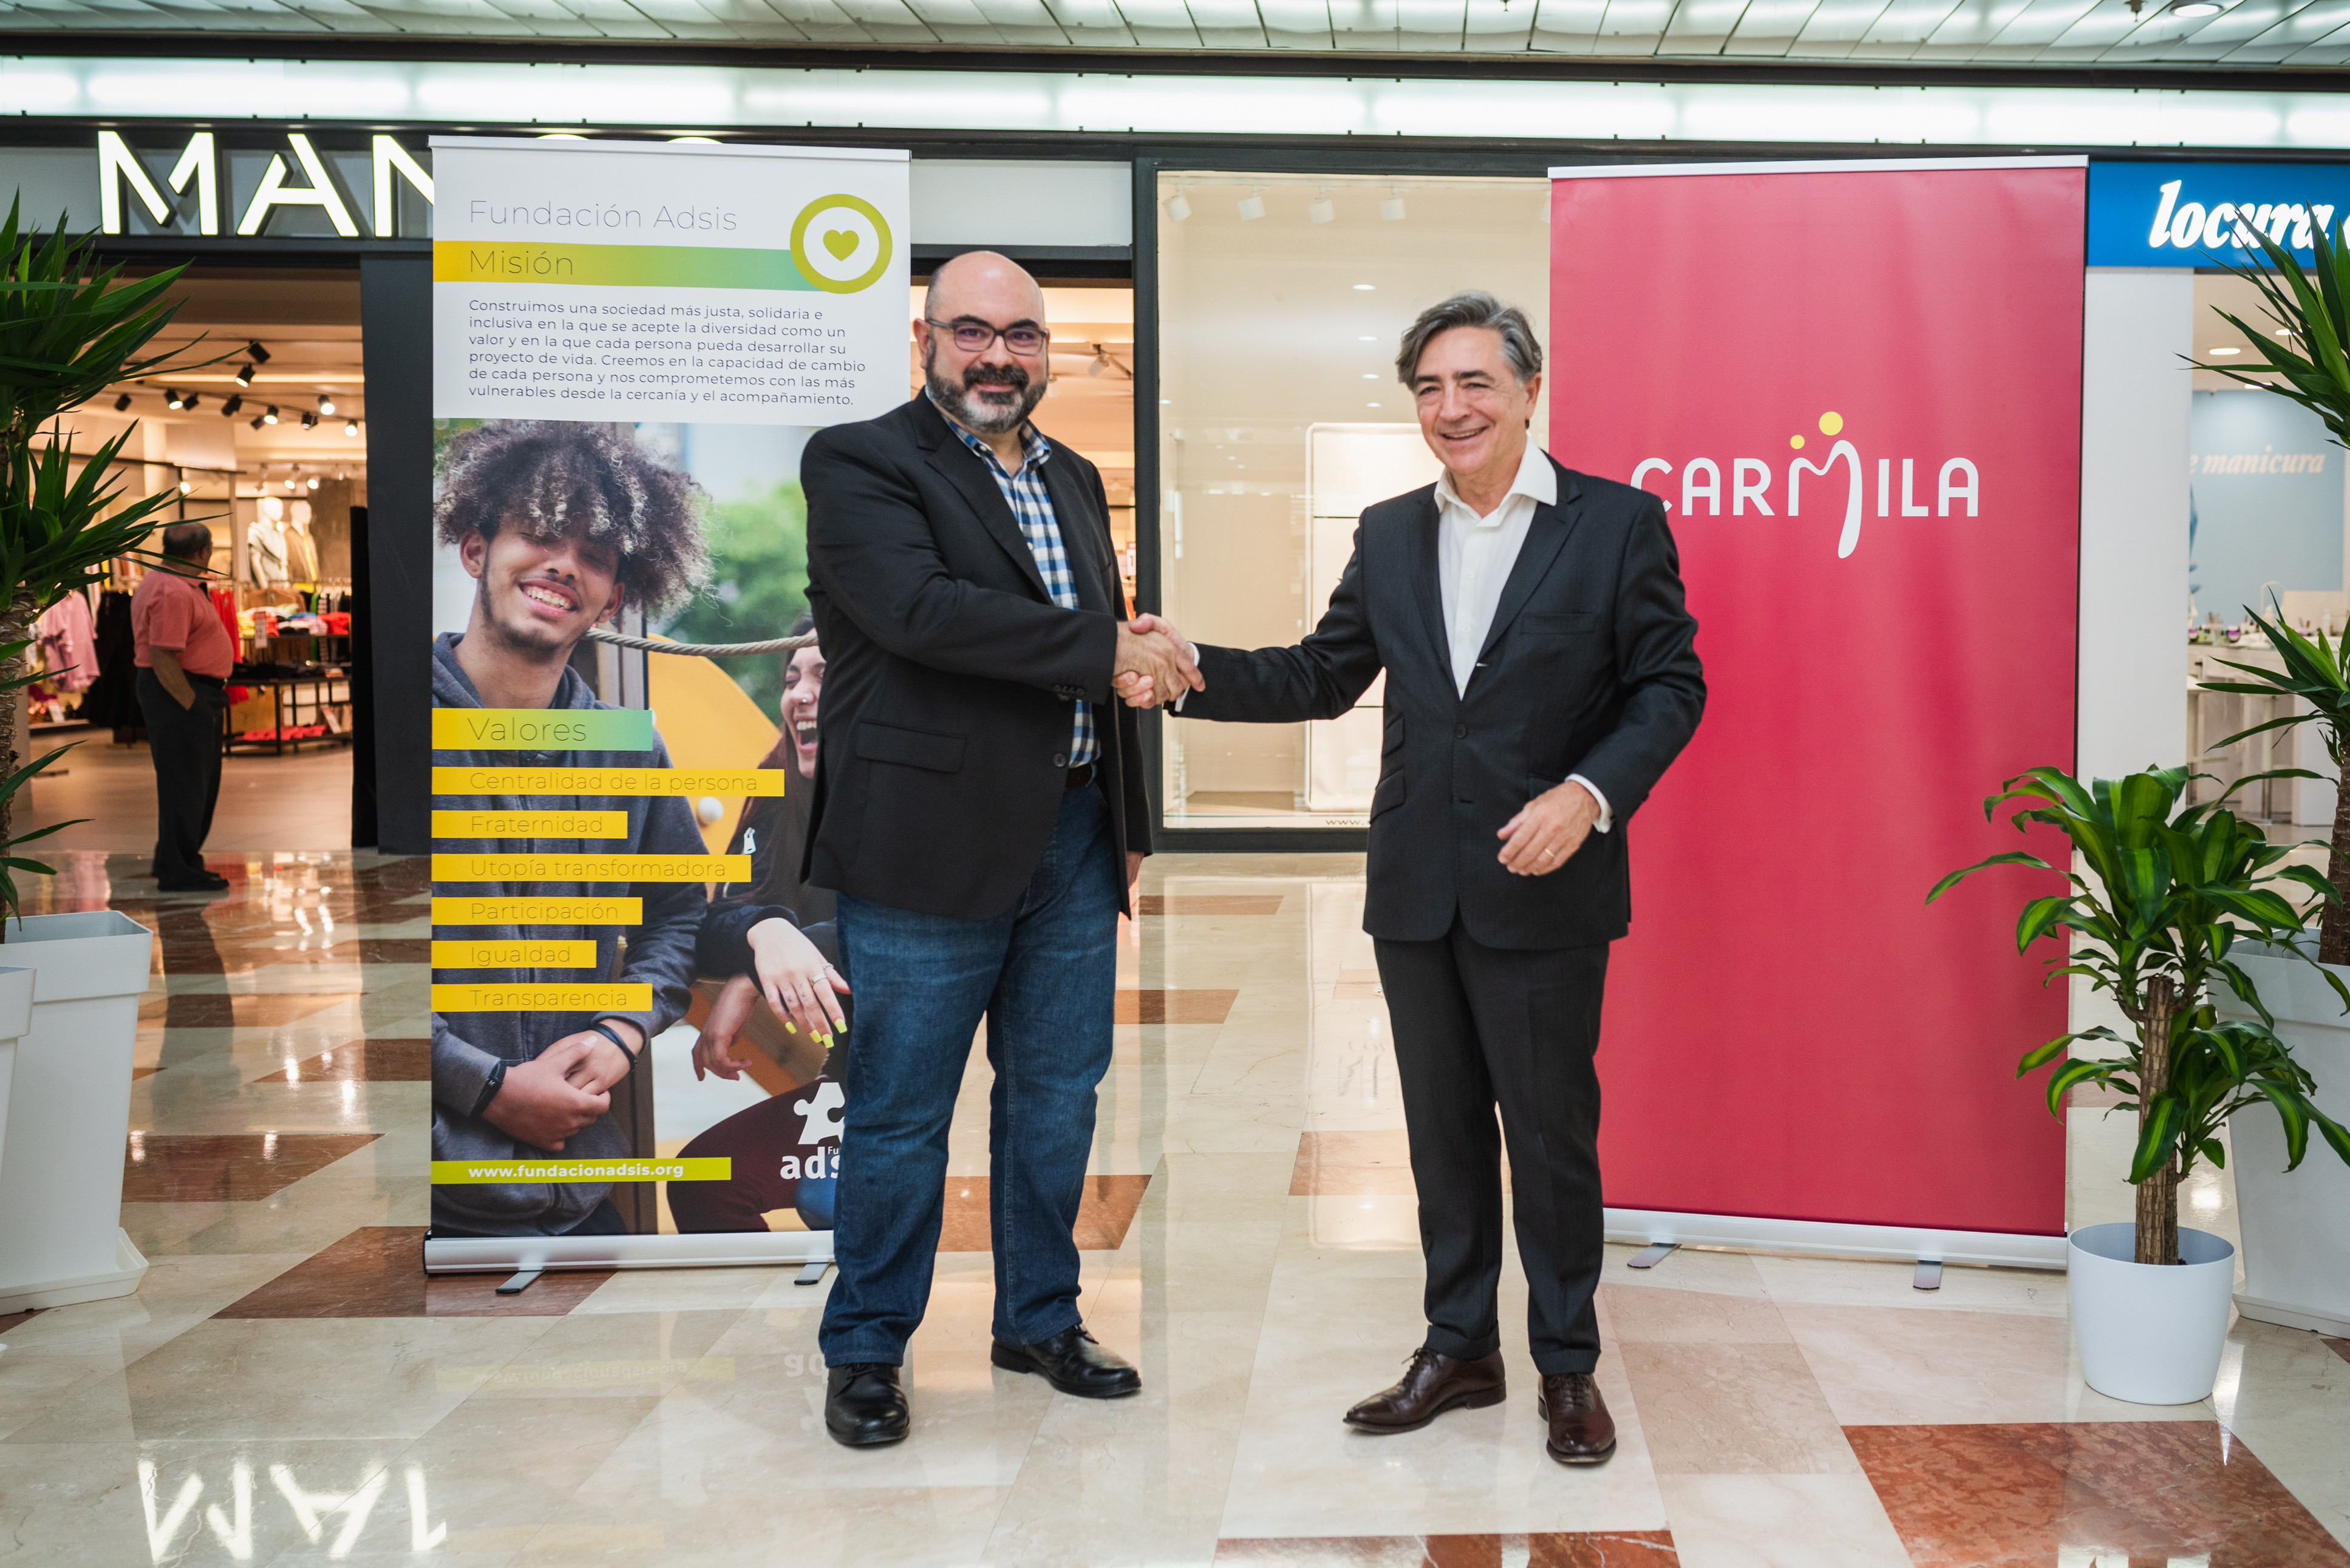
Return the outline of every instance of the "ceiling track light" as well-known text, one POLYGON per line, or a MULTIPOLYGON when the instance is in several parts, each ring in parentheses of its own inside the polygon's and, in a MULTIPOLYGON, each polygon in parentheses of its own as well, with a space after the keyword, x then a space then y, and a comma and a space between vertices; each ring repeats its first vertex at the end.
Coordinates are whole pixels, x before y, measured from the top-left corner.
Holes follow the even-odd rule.
POLYGON ((306 410, 301 413, 299 421, 300 426, 305 431, 315 429, 318 421, 317 414, 309 410, 306 410))
POLYGON ((240 388, 250 388, 256 373, 256 366, 251 363, 246 363, 239 368, 234 377, 240 388))
POLYGON ((1263 218, 1266 210, 1261 195, 1261 186, 1253 186, 1249 196, 1241 200, 1237 204, 1239 214, 1243 222, 1252 222, 1263 218))
POLYGON ((268 363, 271 358, 269 351, 257 341, 249 341, 245 350, 245 357, 256 365, 268 363))
POLYGON ((322 395, 317 400, 317 412, 323 416, 332 416, 336 411, 336 406, 332 395, 322 395))
POLYGON ((1315 198, 1308 206, 1309 221, 1316 224, 1324 224, 1333 222, 1336 216, 1335 204, 1330 196, 1328 188, 1325 186, 1319 189, 1315 198))
POLYGON ((1167 214, 1172 221, 1180 223, 1188 220, 1193 212, 1186 193, 1186 187, 1179 185, 1177 191, 1166 202, 1167 214))
POLYGON ((344 428, 344 434, 348 437, 357 437, 360 431, 358 422, 354 420, 347 420, 344 428))
POLYGON ((175 389, 169 389, 167 393, 166 404, 168 409, 176 411, 185 407, 185 400, 182 394, 175 389))
POLYGON ((183 397, 181 406, 185 411, 192 411, 196 410, 201 400, 201 395, 196 393, 188 393, 183 397))
POLYGON ((119 412, 127 410, 130 408, 132 400, 127 392, 118 395, 112 405, 115 410, 119 412))
POLYGON ((224 417, 234 417, 240 411, 243 406, 242 395, 233 393, 223 403, 221 411, 224 417))
POLYGON ((249 422, 251 427, 256 431, 261 430, 266 421, 264 415, 255 414, 249 422))
POLYGON ((279 410, 276 405, 268 405, 261 417, 262 422, 274 426, 279 422, 279 410))

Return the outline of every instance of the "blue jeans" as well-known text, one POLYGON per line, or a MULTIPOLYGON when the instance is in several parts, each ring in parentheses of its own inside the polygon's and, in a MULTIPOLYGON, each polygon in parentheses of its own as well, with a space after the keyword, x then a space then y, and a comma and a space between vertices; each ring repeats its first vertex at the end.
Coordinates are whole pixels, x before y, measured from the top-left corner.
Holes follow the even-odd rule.
POLYGON ((835 1248, 838 1274, 826 1308, 819 1341, 827 1365, 902 1364, 906 1345, 926 1312, 941 1223, 950 1122, 972 1038, 983 1014, 994 1081, 991 1097, 991 1218, 996 1293, 993 1333, 1007 1344, 1037 1344, 1078 1323, 1079 1257, 1073 1239, 1096 1118, 1096 1090, 1110 1062, 1123 854, 1112 839, 1108 806, 1097 787, 1065 794, 1052 838, 1018 904, 993 919, 972 921, 919 914, 839 895, 837 916, 845 970, 858 1003, 847 1054, 835 1248))

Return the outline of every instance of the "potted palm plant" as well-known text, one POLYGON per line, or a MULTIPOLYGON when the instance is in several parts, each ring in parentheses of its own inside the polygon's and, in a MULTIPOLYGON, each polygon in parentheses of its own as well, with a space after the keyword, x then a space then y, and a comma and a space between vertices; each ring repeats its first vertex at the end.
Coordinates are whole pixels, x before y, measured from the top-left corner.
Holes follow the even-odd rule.
MULTIPOLYGON (((2178 1225, 2178 1186, 2198 1160, 2225 1162, 2219 1132, 2238 1112, 2258 1104, 2273 1108, 2293 1166, 2302 1162, 2313 1127, 2345 1162, 2350 1162, 2350 1132, 2314 1106, 2314 1080, 2275 1032, 2257 982, 2240 957, 2249 942, 2293 955, 2306 919, 2279 885, 2299 885, 2329 908, 2340 902, 2333 885, 2218 802, 2182 805, 2189 774, 2182 767, 2084 783, 2044 766, 2017 776, 1983 804, 1987 820, 2006 802, 2024 802, 2010 819, 2019 832, 2037 824, 2064 834, 2082 869, 2067 871, 2072 891, 2031 898, 2018 919, 2017 949, 2069 932, 2069 950, 2047 960, 2053 975, 2079 975, 2111 996, 2133 1026, 2126 1036, 2103 1025, 2054 1038, 2022 1054, 2016 1075, 2055 1063, 2044 1090, 2051 1113, 2062 1118, 2068 1089, 2087 1082, 2121 1091, 2139 1127, 2127 1179, 2137 1188, 2135 1220, 2081 1227, 2069 1237, 2073 1322, 2086 1381, 2102 1394, 2140 1404, 2181 1404, 2206 1398, 2213 1386, 2229 1323, 2235 1250, 2222 1237, 2178 1225), (2222 1018, 2214 1000, 2224 988, 2246 1015, 2222 1018), (2111 1057, 2071 1054, 2089 1042, 2120 1047, 2111 1057)), ((1929 904, 1984 868, 2011 864, 2054 869, 2036 854, 2007 851, 1947 876, 1928 895, 1929 904)), ((2335 993, 2350 1004, 2341 974, 2319 969, 2335 993)))
POLYGON ((102 579, 115 557, 147 554, 144 544, 170 494, 127 499, 115 477, 128 433, 78 452, 58 417, 114 382, 158 369, 172 357, 143 354, 176 308, 165 296, 179 269, 132 282, 98 262, 94 245, 57 232, 44 241, 21 233, 15 202, 0 233, 0 900, 6 908, 0 936, 11 962, 34 971, 29 1021, 16 1047, 0 1164, 0 1314, 130 1293, 147 1266, 119 1225, 123 1132, 127 1124, 138 999, 147 984, 151 933, 117 910, 18 917, 17 874, 48 874, 50 867, 16 851, 56 828, 15 834, 10 810, 25 784, 62 753, 22 761, 12 698, 24 683, 34 620, 66 594, 102 579))
MULTIPOLYGON (((2277 667, 2223 659, 2241 679, 2205 682, 2206 691, 2283 700, 2282 713, 2220 742, 2309 725, 2324 742, 2336 788, 2326 879, 2340 896, 2324 902, 2314 957, 2334 974, 2331 985, 2282 952, 2248 952, 2239 961, 2270 1000, 2277 1033, 2328 1088, 2319 1101, 2336 1118, 2350 1120, 2350 1019, 2334 995, 2350 971, 2350 781, 2343 767, 2350 730, 2350 641, 2305 636, 2275 613, 2272 619, 2245 607, 2272 645, 2277 667)), ((2237 1305, 2249 1315, 2296 1327, 2350 1334, 2350 1169, 2322 1168, 2286 1180, 2287 1146, 2280 1125, 2251 1117, 2235 1134, 2235 1179, 2246 1277, 2237 1305)), ((2259 234, 2267 265, 2234 269, 2258 290, 2271 326, 2263 331, 2222 310, 2253 347, 2258 363, 2198 366, 2293 401, 2319 415, 2338 444, 2350 441, 2350 261, 2321 229, 2314 234, 2314 265, 2306 269, 2277 241, 2259 234)), ((2230 999, 2222 998, 2223 1016, 2241 1012, 2230 999)))

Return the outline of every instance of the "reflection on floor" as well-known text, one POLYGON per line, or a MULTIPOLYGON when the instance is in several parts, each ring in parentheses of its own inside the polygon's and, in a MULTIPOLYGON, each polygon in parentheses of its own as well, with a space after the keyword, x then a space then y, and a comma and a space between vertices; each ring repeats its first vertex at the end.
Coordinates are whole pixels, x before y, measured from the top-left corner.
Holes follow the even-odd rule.
MULTIPOLYGON (((1157 1564, 1866 1568, 1876 1564, 2350 1568, 2350 1344, 2240 1320, 2214 1399, 2178 1409, 2124 1406, 2086 1390, 2071 1351, 2062 1275, 1952 1268, 1938 1294, 1913 1292, 1907 1267, 1684 1250, 1645 1273, 1611 1264, 1597 1303, 1608 1349, 1599 1375, 1622 1433, 1612 1464, 1570 1472, 1543 1456, 1531 1366, 1508 1335, 1512 1398, 1393 1438, 1349 1434, 1338 1413, 1398 1371, 1419 1321, 1416 1221, 1383 1006, 1360 920, 1359 857, 1172 857, 1149 863, 1139 923, 1121 931, 1120 1019, 1081 1233, 1088 1324, 1144 1371, 1140 1397, 1093 1406, 987 1365, 986 1064, 976 1055, 958 1105, 936 1295, 909 1365, 917 1432, 902 1448, 852 1454, 824 1438, 816 1325, 825 1293, 775 1269, 550 1275, 507 1297, 493 1277, 423 1277, 430 1039, 421 864, 337 854, 216 858, 235 886, 219 898, 155 895, 130 857, 68 856, 51 908, 116 905, 159 931, 160 962, 140 1024, 123 1222, 154 1265, 137 1296, 0 1321, 0 1564, 441 1563, 455 1565, 1157 1564)), ((2074 1218, 2121 1218, 2127 1118, 2073 1110, 2074 1218)), ((2232 1189, 2215 1177, 2185 1196, 2196 1223, 2232 1232, 2232 1189)), ((1504 1323, 1524 1314, 1514 1258, 1505 1270, 1504 1323)))

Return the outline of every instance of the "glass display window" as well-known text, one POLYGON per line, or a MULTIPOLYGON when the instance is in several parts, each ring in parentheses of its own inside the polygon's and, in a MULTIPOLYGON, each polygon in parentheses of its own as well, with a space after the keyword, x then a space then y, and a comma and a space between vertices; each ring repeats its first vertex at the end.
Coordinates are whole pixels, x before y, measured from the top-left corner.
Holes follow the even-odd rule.
MULTIPOLYGON (((1356 521, 1366 505, 1432 482, 1439 472, 1394 368, 1400 334, 1419 311, 1459 291, 1482 288, 1522 307, 1547 342, 1548 182, 1541 178, 1374 178, 1166 171, 1159 176, 1159 554, 1164 613, 1194 641, 1247 648, 1297 643, 1318 621, 1350 556, 1356 521)), ((1375 682, 1349 714, 1297 726, 1168 721, 1163 727, 1163 824, 1171 828, 1362 827, 1379 763, 1381 682, 1375 682)))

